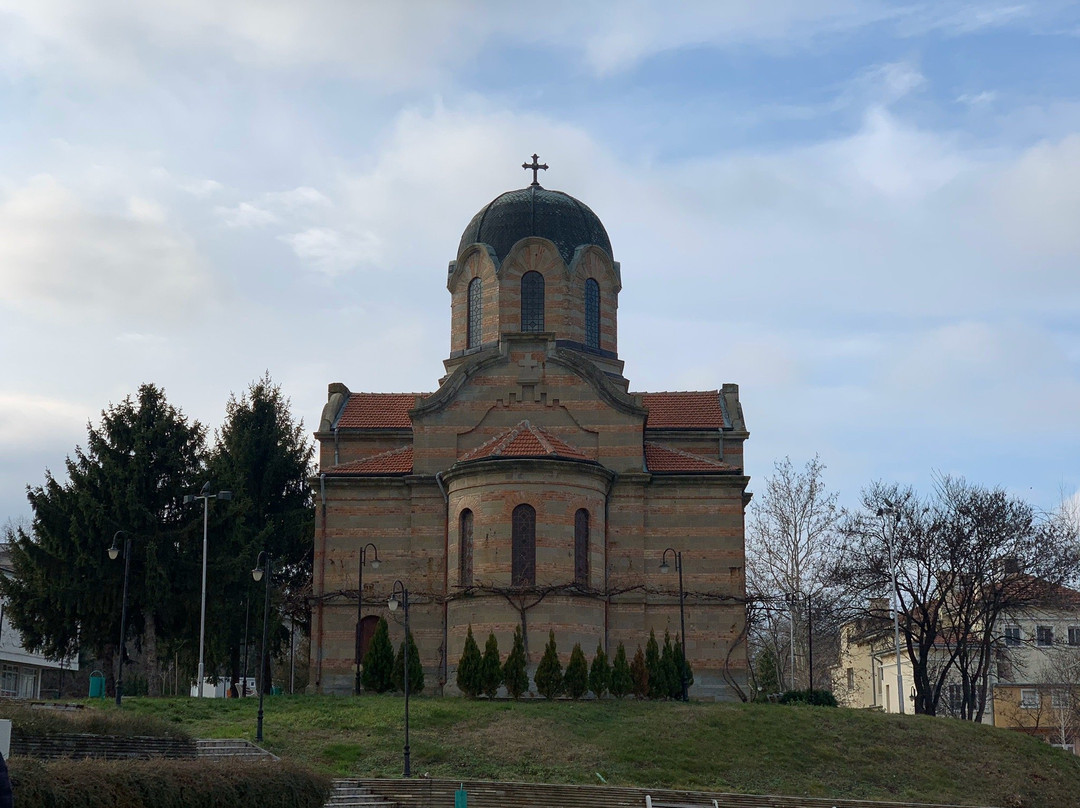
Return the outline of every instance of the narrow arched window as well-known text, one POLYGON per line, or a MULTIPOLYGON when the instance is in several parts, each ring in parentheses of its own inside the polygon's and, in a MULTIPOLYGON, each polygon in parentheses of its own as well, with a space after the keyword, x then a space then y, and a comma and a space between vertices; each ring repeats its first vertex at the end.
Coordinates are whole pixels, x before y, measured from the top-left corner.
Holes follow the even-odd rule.
POLYGON ((585 281, 585 341, 586 347, 598 349, 600 345, 600 295, 598 282, 594 279, 590 278, 585 281))
POLYGON ((472 348, 481 344, 482 338, 482 326, 481 322, 482 312, 482 284, 481 279, 477 277, 469 283, 468 290, 467 335, 467 348, 472 348))
POLYGON ((534 508, 527 504, 521 504, 514 509, 512 517, 512 586, 535 586, 535 560, 536 556, 535 533, 536 512, 534 508))
POLYGON ((575 537, 574 548, 575 570, 575 583, 584 586, 588 586, 589 570, 589 512, 585 509, 578 509, 575 515, 575 537))
POLYGON ((471 510, 466 509, 461 512, 459 520, 459 585, 464 586, 471 586, 473 582, 473 514, 471 510))
POLYGON ((544 328, 544 278, 539 272, 531 271, 523 275, 521 281, 521 332, 542 332, 544 328))

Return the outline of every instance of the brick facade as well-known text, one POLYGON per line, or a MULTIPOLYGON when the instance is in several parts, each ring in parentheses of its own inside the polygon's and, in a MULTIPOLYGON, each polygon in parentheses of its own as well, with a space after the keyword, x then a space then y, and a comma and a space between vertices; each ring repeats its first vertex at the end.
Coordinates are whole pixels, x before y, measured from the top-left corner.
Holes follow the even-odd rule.
POLYGON ((354 394, 341 384, 332 384, 318 433, 320 474, 313 480, 319 499, 315 546, 311 683, 318 692, 352 692, 355 678, 355 645, 360 547, 375 544, 381 564, 363 569, 363 613, 388 617, 395 645, 402 638, 401 613, 385 608, 394 581, 399 579, 410 589, 410 621, 431 690, 449 694, 469 624, 480 642, 493 631, 505 658, 516 626, 524 627, 531 670, 542 654, 549 630, 554 630, 564 664, 577 641, 590 659, 599 644, 612 656, 621 641, 631 657, 650 631, 680 633, 677 574, 659 570, 666 547, 683 553, 687 656, 695 670, 694 698, 732 698, 731 682, 745 683, 744 607, 744 509, 748 479, 742 472, 742 443, 748 437, 735 384, 708 392, 631 394, 617 355, 617 300, 621 282, 619 266, 600 245, 578 245, 568 265, 556 245, 559 234, 525 232, 501 259, 488 244, 464 244, 447 277, 451 300, 451 352, 437 390, 429 394, 354 394), (513 513, 523 503, 535 513, 535 549, 528 548, 533 580, 513 581, 513 513), (529 271, 544 278, 543 331, 522 333, 522 278, 529 271), (584 288, 590 278, 599 288, 598 347, 587 347, 584 288), (479 341, 468 347, 469 284, 480 278, 479 341), (575 519, 587 527, 587 549, 575 553, 575 519), (473 527, 463 538, 463 512, 473 527))

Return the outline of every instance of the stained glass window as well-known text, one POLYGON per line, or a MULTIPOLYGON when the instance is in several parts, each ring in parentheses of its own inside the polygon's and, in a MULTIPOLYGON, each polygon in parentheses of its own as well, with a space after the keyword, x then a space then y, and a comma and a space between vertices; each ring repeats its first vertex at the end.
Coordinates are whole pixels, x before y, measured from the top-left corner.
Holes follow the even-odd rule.
POLYGON ((544 277, 536 271, 531 271, 524 274, 521 280, 521 332, 542 332, 544 328, 544 277))
POLYGON ((460 513, 459 528, 459 585, 464 586, 471 586, 473 582, 473 514, 471 510, 465 509, 460 513))
POLYGON ((512 516, 512 586, 535 586, 535 559, 536 555, 535 536, 535 524, 536 516, 535 509, 527 504, 521 504, 514 509, 512 516))
POLYGON ((599 285, 595 279, 590 278, 585 281, 585 343, 587 347, 599 349, 600 345, 600 300, 599 285))
POLYGON ((474 278, 468 285, 468 299, 467 348, 472 348, 481 344, 482 338, 482 326, 481 322, 482 312, 482 283, 480 278, 474 278))
POLYGON ((585 509, 578 509, 575 516, 575 582, 580 585, 587 586, 589 573, 589 512, 585 509))

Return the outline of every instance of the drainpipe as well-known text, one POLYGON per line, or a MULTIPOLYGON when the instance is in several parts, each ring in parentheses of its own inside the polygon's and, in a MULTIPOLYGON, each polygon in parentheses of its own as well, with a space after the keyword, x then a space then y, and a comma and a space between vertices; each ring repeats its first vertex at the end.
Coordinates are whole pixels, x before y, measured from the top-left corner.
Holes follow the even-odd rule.
POLYGON ((448 492, 442 481, 442 471, 435 473, 435 480, 444 499, 445 508, 444 523, 444 584, 442 602, 442 644, 441 677, 444 694, 446 685, 448 681, 448 622, 449 570, 448 566, 449 532, 449 499, 448 492))

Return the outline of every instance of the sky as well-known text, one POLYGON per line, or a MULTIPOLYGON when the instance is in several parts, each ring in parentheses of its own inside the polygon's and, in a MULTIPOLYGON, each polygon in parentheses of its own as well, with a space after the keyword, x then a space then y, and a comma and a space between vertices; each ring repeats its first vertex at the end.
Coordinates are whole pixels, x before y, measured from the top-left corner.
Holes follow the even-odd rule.
POLYGON ((448 263, 471 216, 501 192, 528 185, 520 165, 535 152, 551 167, 539 181, 585 201, 604 222, 622 270, 618 344, 632 390, 703 390, 737 382, 751 436, 745 451, 752 492, 780 458, 823 460, 826 483, 846 506, 873 480, 895 481, 928 492, 941 474, 1004 488, 1046 510, 1080 491, 1080 11, 1074 3, 826 0, 520 3, 474 0, 392 3, 349 0, 0 0, 0 522, 30 517, 24 490, 57 473, 104 409, 152 381, 189 417, 217 429, 229 398, 269 371, 309 430, 316 428, 329 382, 343 382, 355 391, 434 391, 449 349, 448 263))

